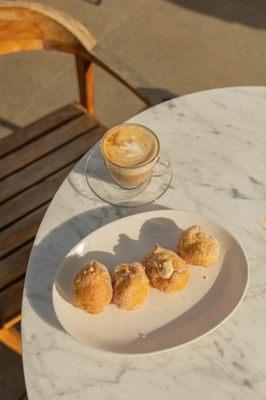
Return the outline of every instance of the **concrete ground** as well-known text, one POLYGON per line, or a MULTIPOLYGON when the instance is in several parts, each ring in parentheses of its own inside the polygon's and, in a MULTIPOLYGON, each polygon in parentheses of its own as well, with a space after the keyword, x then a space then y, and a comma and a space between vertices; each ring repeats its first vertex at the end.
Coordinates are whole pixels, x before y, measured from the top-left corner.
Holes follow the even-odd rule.
MULTIPOLYGON (((70 14, 82 22, 105 46, 109 51, 129 65, 148 82, 148 90, 160 93, 165 98, 212 88, 241 85, 266 85, 266 4, 265 0, 135 0, 44 0, 49 4, 70 14)), ((2 57, 0 61, 0 136, 8 134, 17 127, 22 126, 77 98, 77 86, 75 78, 75 68, 72 56, 45 52, 37 53, 15 54, 2 57)), ((143 109, 143 104, 119 84, 98 69, 96 75, 96 108, 98 117, 108 126, 115 125, 143 109)), ((0 346, 0 399, 17 400, 23 398, 24 387, 21 360, 8 350, 0 346)))

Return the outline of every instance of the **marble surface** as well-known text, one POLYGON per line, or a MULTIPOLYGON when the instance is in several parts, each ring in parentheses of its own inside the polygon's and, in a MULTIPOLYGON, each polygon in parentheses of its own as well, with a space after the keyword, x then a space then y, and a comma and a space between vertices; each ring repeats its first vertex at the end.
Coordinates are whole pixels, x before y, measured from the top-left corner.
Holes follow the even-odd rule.
POLYGON ((167 150, 173 162, 174 176, 171 186, 164 196, 150 206, 134 209, 121 209, 110 206, 97 199, 86 185, 83 174, 85 158, 78 163, 56 194, 39 229, 30 258, 24 291, 22 328, 24 369, 29 400, 137 399, 143 400, 149 397, 157 400, 161 398, 191 400, 225 400, 230 399, 261 400, 266 398, 266 267, 266 241, 265 237, 266 223, 265 191, 266 87, 243 87, 207 91, 178 98, 150 109, 134 117, 131 121, 142 123, 157 132, 163 147, 167 150), (51 289, 55 273, 59 263, 71 248, 83 237, 104 224, 126 215, 165 207, 196 211, 212 217, 232 232, 246 249, 251 265, 251 280, 245 299, 235 314, 218 329, 201 340, 176 350, 158 355, 131 358, 115 355, 104 355, 89 351, 66 334, 57 321, 51 301, 51 289))

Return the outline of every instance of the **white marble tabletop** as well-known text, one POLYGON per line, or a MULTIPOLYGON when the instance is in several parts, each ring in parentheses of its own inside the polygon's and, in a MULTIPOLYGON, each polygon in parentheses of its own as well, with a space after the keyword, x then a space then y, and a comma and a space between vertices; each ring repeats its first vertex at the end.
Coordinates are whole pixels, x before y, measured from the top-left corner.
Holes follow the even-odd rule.
POLYGON ((140 113, 130 120, 147 125, 157 133, 163 146, 168 152, 173 162, 174 178, 168 191, 152 205, 134 209, 121 209, 110 206, 97 199, 86 185, 83 173, 85 158, 80 161, 57 192, 45 216, 37 235, 29 262, 24 293, 22 327, 24 369, 29 400, 128 399, 145 400, 149 398, 155 399, 210 400, 260 400, 266 398, 266 241, 265 237, 266 223, 265 191, 266 87, 242 87, 207 91, 177 98, 140 113), (124 356, 105 355, 92 352, 71 338, 61 327, 54 313, 51 298, 51 289, 56 270, 60 262, 72 247, 86 235, 104 224, 126 215, 159 208, 166 207, 200 212, 213 218, 232 232, 246 249, 251 265, 251 281, 243 303, 233 316, 214 332, 194 343, 160 355, 128 358, 124 356))

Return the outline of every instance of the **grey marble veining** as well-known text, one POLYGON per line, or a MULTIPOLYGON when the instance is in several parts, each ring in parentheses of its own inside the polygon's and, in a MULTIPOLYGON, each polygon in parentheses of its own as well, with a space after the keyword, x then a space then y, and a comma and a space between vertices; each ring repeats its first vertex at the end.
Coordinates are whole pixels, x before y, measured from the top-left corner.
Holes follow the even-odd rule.
POLYGON ((266 189, 265 175, 266 147, 266 87, 242 87, 208 91, 177 98, 143 112, 130 120, 146 125, 158 133, 162 145, 168 152, 173 162, 174 176, 171 186, 165 195, 152 205, 136 209, 121 209, 110 206, 97 199, 86 185, 83 173, 85 158, 79 162, 56 194, 40 227, 29 262, 23 301, 23 360, 29 400, 55 399, 74 400, 96 399, 103 400, 161 398, 191 400, 234 400, 261 400, 266 398, 266 270, 265 266, 266 258, 266 209, 265 205, 266 189), (226 323, 205 338, 182 348, 162 354, 145 357, 130 358, 93 353, 75 341, 62 330, 55 316, 51 301, 51 289, 57 266, 73 245, 90 232, 107 223, 129 214, 160 208, 167 207, 201 212, 217 220, 237 237, 245 248, 251 263, 251 282, 246 296, 240 308, 226 323))

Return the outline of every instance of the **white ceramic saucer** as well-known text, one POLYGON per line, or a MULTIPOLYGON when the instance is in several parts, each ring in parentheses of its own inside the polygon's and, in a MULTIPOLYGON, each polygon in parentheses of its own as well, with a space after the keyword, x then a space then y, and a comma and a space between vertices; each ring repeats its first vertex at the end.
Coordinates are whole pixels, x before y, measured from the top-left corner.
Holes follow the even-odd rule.
POLYGON ((56 314, 64 329, 77 340, 92 349, 130 355, 138 355, 165 351, 195 340, 210 332, 228 318, 241 302, 247 287, 249 276, 248 260, 242 247, 232 235, 217 223, 202 215, 189 212, 173 210, 160 210, 130 216, 106 225, 87 236, 72 249, 60 265, 53 287, 53 303, 56 314), (221 252, 218 264, 208 268, 190 266, 190 275, 188 285, 179 292, 168 294, 162 293, 155 289, 151 289, 149 297, 144 306, 138 310, 130 312, 118 309, 114 304, 110 304, 103 312, 97 315, 90 315, 72 306, 73 278, 89 259, 97 259, 108 267, 111 273, 116 265, 123 262, 140 261, 153 247, 157 243, 174 250, 181 231, 192 225, 199 225, 217 238, 220 242, 221 252))

